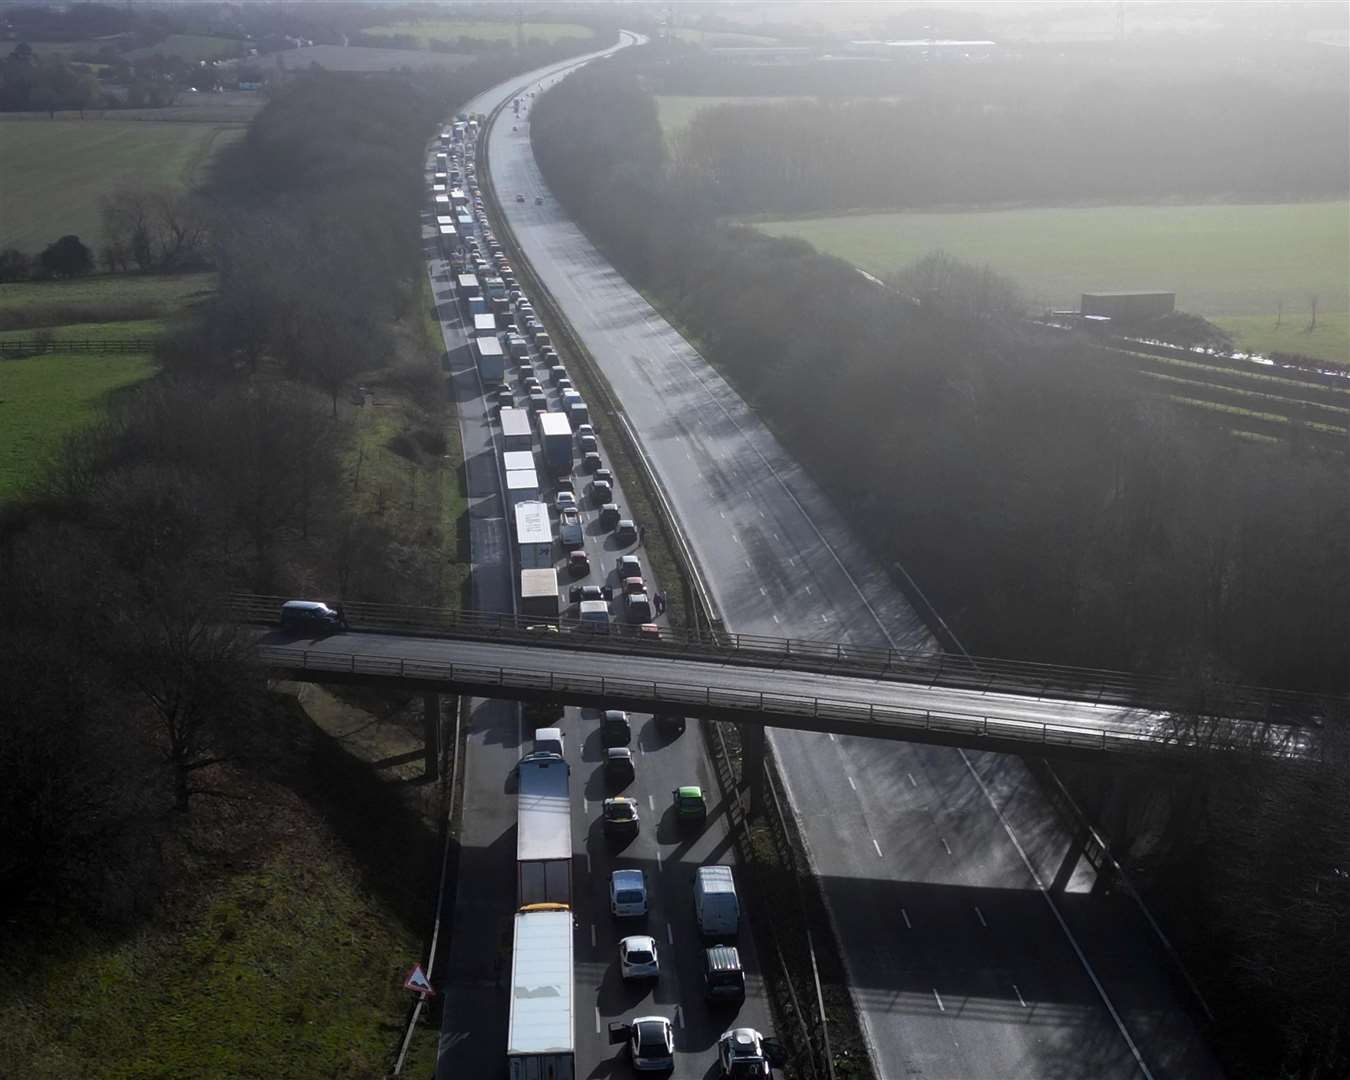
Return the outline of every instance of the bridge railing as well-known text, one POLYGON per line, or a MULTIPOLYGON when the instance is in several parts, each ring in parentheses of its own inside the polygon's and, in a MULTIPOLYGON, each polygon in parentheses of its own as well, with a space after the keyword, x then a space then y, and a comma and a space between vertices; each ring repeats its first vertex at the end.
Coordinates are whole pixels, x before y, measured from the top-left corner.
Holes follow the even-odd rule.
MULTIPOLYGON (((521 640, 537 645, 678 658, 707 659, 835 673, 990 692, 1200 712, 1215 712, 1238 718, 1265 718, 1274 706, 1287 708, 1291 714, 1323 709, 1322 699, 1307 694, 1231 684, 1211 684, 1202 699, 1194 688, 1169 680, 1112 671, 933 652, 921 653, 817 639, 787 638, 713 630, 610 624, 609 633, 597 633, 581 620, 353 601, 343 605, 351 629, 481 640, 521 640)), ((229 613, 239 621, 275 624, 286 597, 236 593, 229 598, 229 613)))
POLYGON ((258 652, 263 663, 291 670, 426 681, 518 692, 561 694, 649 704, 655 712, 665 708, 696 714, 716 711, 724 718, 802 718, 821 723, 862 723, 882 729, 941 737, 958 737, 973 743, 1024 744, 1029 752, 1049 748, 1105 753, 1168 754, 1206 749, 1252 752, 1295 759, 1316 757, 1315 747, 1280 728, 1240 721, 1230 722, 1221 733, 1209 727, 1200 738, 1184 725, 1159 720, 1151 726, 1109 727, 1038 721, 994 715, 911 709, 867 702, 548 670, 512 668, 328 651, 313 651, 300 646, 262 646, 258 652))

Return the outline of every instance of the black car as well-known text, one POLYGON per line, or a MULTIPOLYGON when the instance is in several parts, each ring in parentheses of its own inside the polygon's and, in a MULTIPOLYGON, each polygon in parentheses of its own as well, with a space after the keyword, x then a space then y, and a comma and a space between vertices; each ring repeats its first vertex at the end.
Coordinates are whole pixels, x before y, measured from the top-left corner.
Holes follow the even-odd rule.
POLYGON ((611 470, 606 467, 597 467, 593 474, 593 481, 613 484, 613 476, 611 470))
POLYGON ((592 499, 594 503, 602 505, 610 501, 614 495, 610 483, 598 480, 593 482, 591 490, 592 499))
POLYGON ((590 585, 572 585, 569 590, 569 599, 572 604, 578 604, 583 601, 605 600, 609 602, 612 598, 612 588, 608 586, 590 585))
POLYGON ((621 514, 619 506, 614 503, 606 503, 601 508, 599 515, 599 522, 602 528, 612 529, 619 523, 621 514))
POLYGON ((582 470, 588 472, 592 472, 601 467, 601 458, 599 453, 595 451, 588 451, 583 453, 582 462, 582 470))
POLYGON ((640 830, 640 821, 636 799, 617 797, 605 799, 602 804, 603 827, 606 835, 619 838, 631 837, 640 830))
POLYGON ((606 747, 615 747, 626 746, 631 742, 632 732, 631 724, 626 712, 622 710, 606 710, 601 727, 602 738, 606 747))
POLYGON ((616 790, 633 781, 635 777, 635 768, 631 749, 625 746, 607 748, 605 764, 605 777, 616 790))

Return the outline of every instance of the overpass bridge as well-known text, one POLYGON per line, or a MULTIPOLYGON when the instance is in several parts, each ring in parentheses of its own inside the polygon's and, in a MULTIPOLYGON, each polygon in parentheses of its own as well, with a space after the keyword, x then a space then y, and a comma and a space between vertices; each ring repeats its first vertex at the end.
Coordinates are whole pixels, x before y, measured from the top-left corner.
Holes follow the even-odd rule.
MULTIPOLYGON (((1112 755, 1186 761, 1200 753, 1229 752, 1302 760, 1318 758, 1318 744, 1305 727, 1272 721, 1272 712, 1313 714, 1321 706, 1306 695, 1236 686, 1211 687, 1208 702, 1179 684, 1109 672, 859 647, 845 643, 664 629, 655 640, 618 625, 609 636, 583 632, 576 621, 355 603, 346 606, 352 629, 314 638, 259 632, 259 659, 271 669, 301 681, 383 684, 413 690, 693 716, 740 723, 748 733, 747 753, 754 754, 767 726, 919 742, 1033 756, 1099 759, 1112 755)), ((273 623, 283 597, 233 597, 233 614, 244 622, 273 623)))

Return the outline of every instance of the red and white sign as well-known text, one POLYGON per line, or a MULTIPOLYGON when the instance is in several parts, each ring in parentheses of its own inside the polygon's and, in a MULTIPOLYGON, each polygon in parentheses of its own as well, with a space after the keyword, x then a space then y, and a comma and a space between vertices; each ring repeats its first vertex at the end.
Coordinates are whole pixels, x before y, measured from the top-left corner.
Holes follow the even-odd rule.
POLYGON ((417 963, 404 980, 404 989, 430 996, 435 996, 435 992, 421 965, 417 963))

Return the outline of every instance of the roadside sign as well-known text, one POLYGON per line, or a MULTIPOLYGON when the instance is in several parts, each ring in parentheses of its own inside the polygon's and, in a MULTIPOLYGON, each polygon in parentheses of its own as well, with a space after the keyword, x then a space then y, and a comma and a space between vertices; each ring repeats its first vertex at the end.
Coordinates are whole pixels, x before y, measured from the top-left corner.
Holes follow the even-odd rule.
POLYGON ((417 963, 404 980, 404 989, 430 996, 435 996, 435 992, 428 979, 421 965, 417 963))

